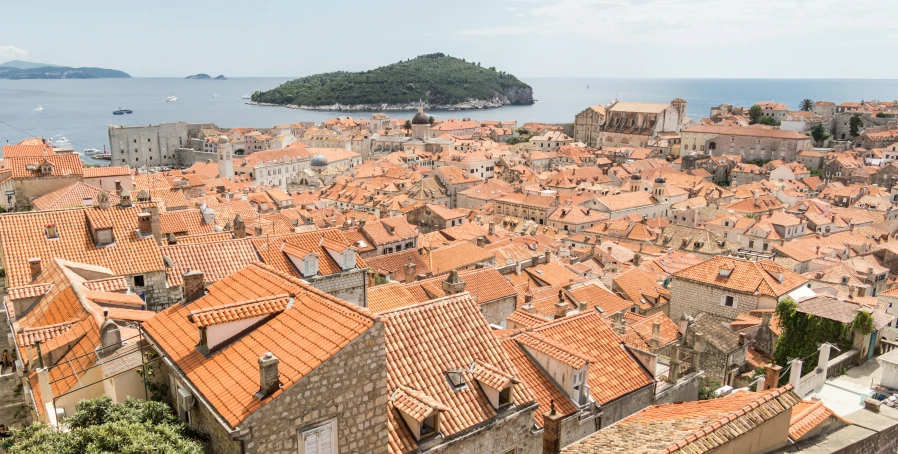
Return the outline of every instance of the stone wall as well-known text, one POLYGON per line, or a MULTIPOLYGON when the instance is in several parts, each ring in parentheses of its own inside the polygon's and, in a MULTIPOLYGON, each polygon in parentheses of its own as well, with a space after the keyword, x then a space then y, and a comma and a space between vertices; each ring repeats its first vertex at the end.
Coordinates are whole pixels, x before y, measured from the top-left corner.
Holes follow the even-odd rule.
POLYGON ((83 175, 73 175, 69 176, 47 176, 28 178, 17 178, 12 180, 13 189, 15 192, 14 202, 17 210, 29 210, 33 208, 31 201, 36 198, 79 182, 83 181, 83 175))
MULTIPOLYGON (((10 368, 0 368, 0 423, 5 424, 10 427, 20 428, 30 423, 31 419, 30 403, 26 405, 27 394, 23 391, 21 378, 10 368)), ((7 351, 12 361, 16 359, 16 350, 15 345, 9 342, 11 329, 6 310, 6 306, 0 307, 0 352, 7 351)))
POLYGON ((676 278, 671 278, 671 299, 669 313, 671 320, 678 321, 683 313, 694 316, 701 312, 705 312, 722 317, 728 320, 734 320, 738 314, 745 313, 758 308, 758 297, 753 295, 738 293, 725 289, 676 278), (735 308, 722 305, 723 298, 727 295, 735 296, 736 300, 735 308))
POLYGON ((148 309, 158 312, 163 310, 178 300, 171 297, 177 297, 180 292, 174 292, 167 287, 166 275, 164 271, 156 271, 138 275, 127 275, 125 278, 131 288, 132 292, 143 296, 147 304, 148 309), (134 285, 134 276, 144 276, 145 287, 138 287, 134 285))
POLYGON ((599 430, 602 422, 601 417, 585 412, 580 412, 561 421, 560 436, 561 446, 566 446, 586 437, 599 430))
POLYGON ((303 431, 324 422, 335 419, 337 424, 338 453, 386 453, 388 444, 386 356, 383 323, 377 324, 288 389, 280 396, 247 418, 241 426, 249 431, 244 441, 247 453, 293 454, 299 451, 298 441, 303 431))
POLYGON ((653 384, 637 390, 614 401, 608 403, 600 408, 603 413, 600 424, 602 428, 607 427, 612 424, 653 404, 655 385, 653 384))
POLYGON ((531 402, 529 405, 515 406, 505 411, 485 425, 470 431, 470 434, 456 434, 449 443, 435 446, 431 448, 425 447, 418 448, 420 453, 433 452, 443 454, 459 454, 488 453, 503 454, 507 453, 524 454, 538 454, 542 452, 542 438, 539 433, 532 433, 534 411, 537 411, 537 404, 531 402))
POLYGON ((700 385, 700 378, 706 374, 702 371, 691 373, 681 378, 675 383, 659 383, 656 388, 655 399, 653 405, 681 402, 689 402, 698 400, 698 393, 700 385))
POLYGON ((505 327, 506 319, 516 308, 516 295, 491 301, 481 304, 481 312, 488 323, 505 327))
POLYGON ((352 270, 333 275, 322 276, 314 278, 306 279, 311 285, 320 290, 330 294, 336 297, 363 307, 367 307, 367 284, 366 280, 368 268, 352 270))
POLYGON ((175 161, 178 166, 189 167, 198 162, 205 162, 209 161, 214 162, 218 162, 218 153, 201 151, 183 148, 175 149, 175 161))
POLYGON ((188 143, 188 139, 198 137, 202 129, 219 129, 213 124, 194 124, 182 122, 136 127, 124 127, 120 125, 114 125, 109 127, 108 131, 110 146, 109 150, 112 156, 111 165, 129 165, 136 168, 147 165, 152 166, 170 166, 177 165, 176 150, 183 147, 188 143))

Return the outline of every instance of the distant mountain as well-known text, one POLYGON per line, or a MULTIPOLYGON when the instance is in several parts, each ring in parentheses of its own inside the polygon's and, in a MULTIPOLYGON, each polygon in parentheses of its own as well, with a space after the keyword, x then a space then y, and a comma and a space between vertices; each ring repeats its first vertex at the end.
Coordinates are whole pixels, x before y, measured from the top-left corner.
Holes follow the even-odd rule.
POLYGON ((109 78, 130 78, 130 75, 121 71, 109 69, 90 67, 80 67, 78 68, 32 63, 14 60, 0 65, 0 79, 86 79, 109 78), (18 66, 30 66, 30 67, 23 68, 18 66), (41 66, 31 66, 29 65, 43 65, 41 66))
POLYGON ((510 74, 440 53, 426 55, 363 72, 336 72, 313 75, 287 82, 271 90, 253 93, 252 102, 265 105, 287 105, 305 109, 326 110, 407 110, 415 108, 420 99, 430 108, 452 108, 463 109, 533 104, 532 88, 510 74))
POLYGON ((13 60, 0 64, 0 67, 8 67, 20 69, 31 69, 45 67, 56 67, 57 65, 30 62, 18 60, 13 60))
MULTIPOLYGON (((185 77, 185 79, 200 80, 213 80, 213 79, 210 75, 203 73, 192 75, 185 77)), ((216 77, 215 76, 214 80, 227 80, 226 76, 220 75, 216 77)))

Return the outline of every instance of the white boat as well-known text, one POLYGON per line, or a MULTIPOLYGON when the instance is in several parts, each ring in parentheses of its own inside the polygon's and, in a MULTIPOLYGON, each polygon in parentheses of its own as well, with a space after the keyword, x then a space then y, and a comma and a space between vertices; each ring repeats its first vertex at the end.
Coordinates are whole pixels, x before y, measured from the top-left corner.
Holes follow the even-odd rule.
POLYGON ((87 148, 83 151, 85 155, 91 155, 96 154, 101 152, 101 150, 94 148, 87 148))
POLYGON ((34 109, 32 110, 37 111, 42 111, 43 109, 43 107, 42 106, 38 106, 34 109))
POLYGON ((250 99, 252 98, 252 94, 251 93, 247 93, 240 98, 243 99, 250 99))
POLYGON ((56 136, 56 138, 51 138, 51 143, 55 148, 70 149, 72 148, 72 143, 66 137, 62 136, 56 136))
POLYGON ((178 98, 174 95, 172 95, 166 98, 166 102, 176 102, 178 98))
POLYGON ((213 98, 217 98, 218 96, 217 94, 213 94, 212 97, 213 98))

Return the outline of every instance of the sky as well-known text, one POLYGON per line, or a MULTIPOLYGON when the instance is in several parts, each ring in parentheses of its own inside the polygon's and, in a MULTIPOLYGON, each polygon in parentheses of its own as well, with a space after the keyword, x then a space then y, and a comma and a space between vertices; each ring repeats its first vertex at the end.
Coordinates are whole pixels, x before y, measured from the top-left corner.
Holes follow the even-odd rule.
POLYGON ((126 71, 136 77, 181 77, 196 73, 234 77, 295 77, 335 70, 367 70, 426 53, 441 52, 524 77, 725 78, 868 78, 891 79, 898 77, 898 59, 889 57, 898 38, 898 0, 547 0, 359 1, 259 0, 253 1, 157 0, 150 2, 91 0, 4 0, 0 5, 0 61, 15 59, 69 66, 96 66, 126 71))

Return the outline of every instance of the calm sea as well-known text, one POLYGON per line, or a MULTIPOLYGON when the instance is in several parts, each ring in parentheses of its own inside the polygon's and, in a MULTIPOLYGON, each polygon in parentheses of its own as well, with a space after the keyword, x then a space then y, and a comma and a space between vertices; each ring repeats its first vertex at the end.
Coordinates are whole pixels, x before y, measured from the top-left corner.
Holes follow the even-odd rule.
MULTIPOLYGON (((0 124, 0 143, 13 143, 29 136, 64 136, 72 142, 75 149, 101 148, 108 143, 107 126, 111 124, 146 125, 164 122, 213 122, 222 127, 267 127, 275 124, 303 121, 322 121, 338 115, 369 116, 370 112, 345 113, 305 111, 276 107, 248 106, 240 96, 252 91, 270 89, 291 78, 236 78, 224 81, 165 78, 135 78, 129 79, 79 80, 0 80, 0 120, 16 128, 0 124), (119 107, 134 110, 132 115, 114 116, 111 111, 119 107), (166 103, 165 97, 176 94, 178 102, 166 103)), ((898 80, 692 79, 523 78, 533 87, 536 103, 531 106, 515 106, 483 111, 427 112, 438 118, 469 116, 476 119, 517 120, 519 124, 531 121, 553 123, 572 122, 576 113, 591 105, 608 103, 616 97, 624 101, 667 102, 679 96, 688 101, 688 115, 693 118, 707 116, 710 107, 724 103, 747 106, 762 100, 785 102, 795 109, 803 98, 840 102, 867 99, 898 100, 898 80)), ((412 112, 391 112, 392 117, 411 118, 412 112)))

